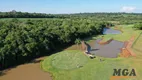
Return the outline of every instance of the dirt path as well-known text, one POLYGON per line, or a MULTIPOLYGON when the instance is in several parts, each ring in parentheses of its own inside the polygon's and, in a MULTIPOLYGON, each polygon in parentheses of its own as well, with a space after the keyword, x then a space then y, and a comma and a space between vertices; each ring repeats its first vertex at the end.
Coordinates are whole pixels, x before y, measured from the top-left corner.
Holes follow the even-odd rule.
POLYGON ((128 44, 127 47, 126 47, 132 56, 136 56, 136 55, 132 50, 131 48, 133 43, 135 39, 135 36, 132 36, 131 39, 130 39, 128 44))
POLYGON ((52 80, 51 77, 51 75, 49 73, 45 72, 40 69, 40 61, 44 59, 42 58, 38 58, 40 59, 37 59, 31 63, 25 64, 18 66, 15 68, 9 69, 11 70, 4 71, 4 75, 2 76, 0 76, 0 80, 52 80))
POLYGON ((125 43, 125 47, 123 48, 122 49, 121 57, 127 57, 132 56, 136 56, 136 55, 131 48, 135 39, 135 36, 133 36, 129 39, 131 40, 129 40, 125 43))

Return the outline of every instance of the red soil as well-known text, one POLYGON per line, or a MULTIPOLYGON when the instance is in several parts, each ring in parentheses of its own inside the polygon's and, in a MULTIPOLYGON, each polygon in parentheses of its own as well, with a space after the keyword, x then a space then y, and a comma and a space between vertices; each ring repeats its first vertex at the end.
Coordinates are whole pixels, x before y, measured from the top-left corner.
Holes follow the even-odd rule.
POLYGON ((102 40, 98 42, 98 44, 103 45, 109 44, 113 39, 109 39, 108 41, 103 41, 103 38, 102 40))
POLYGON ((131 39, 126 42, 125 43, 124 48, 122 48, 122 52, 120 56, 123 57, 136 56, 136 54, 132 51, 131 47, 135 39, 135 37, 133 36, 130 38, 131 39))

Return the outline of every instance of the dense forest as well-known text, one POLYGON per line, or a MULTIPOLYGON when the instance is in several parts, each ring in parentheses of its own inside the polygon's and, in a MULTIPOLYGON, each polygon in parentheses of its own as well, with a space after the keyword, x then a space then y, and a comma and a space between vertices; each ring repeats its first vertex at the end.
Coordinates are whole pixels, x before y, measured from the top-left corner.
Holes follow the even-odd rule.
POLYGON ((72 44, 74 43, 76 39, 80 39, 93 35, 101 34, 103 27, 104 27, 110 23, 102 22, 97 22, 92 20, 86 19, 59 19, 41 20, 32 20, 20 21, 17 19, 13 19, 9 21, 1 21, 0 24, 0 62, 2 65, 1 67, 5 68, 10 66, 13 65, 19 64, 34 58, 38 56, 45 55, 45 54, 48 55, 49 53, 58 49, 58 47, 65 46, 69 45, 67 44, 72 44))
POLYGON ((142 19, 142 14, 130 13, 93 13, 65 14, 49 14, 33 13, 19 12, 13 11, 11 12, 0 12, 0 19, 7 18, 14 18, 11 20, 0 20, 0 69, 8 68, 9 67, 26 62, 31 60, 36 57, 44 55, 48 55, 52 52, 58 50, 59 47, 64 47, 74 43, 78 39, 82 39, 89 36, 94 35, 102 34, 102 31, 104 27, 113 25, 114 24, 109 22, 112 21, 116 21, 120 22, 117 24, 129 24, 136 23, 133 28, 142 29, 142 24, 140 23, 142 19), (28 19, 23 21, 18 19, 19 18, 49 18, 51 19, 46 19, 36 20, 28 19))

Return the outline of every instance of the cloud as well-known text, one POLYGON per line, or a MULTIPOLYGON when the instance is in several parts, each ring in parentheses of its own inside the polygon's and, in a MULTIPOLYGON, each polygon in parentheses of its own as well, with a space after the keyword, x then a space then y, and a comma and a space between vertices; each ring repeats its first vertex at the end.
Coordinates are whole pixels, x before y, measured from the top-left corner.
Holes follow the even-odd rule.
POLYGON ((121 11, 126 12, 132 12, 136 10, 136 7, 128 6, 123 6, 121 9, 121 11))

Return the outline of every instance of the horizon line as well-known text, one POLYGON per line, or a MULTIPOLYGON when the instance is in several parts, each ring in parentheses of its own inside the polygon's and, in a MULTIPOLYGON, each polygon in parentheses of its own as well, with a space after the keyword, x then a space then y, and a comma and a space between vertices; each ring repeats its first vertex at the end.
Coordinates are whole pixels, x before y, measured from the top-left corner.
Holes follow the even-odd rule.
POLYGON ((142 14, 142 12, 79 12, 67 13, 52 13, 40 12, 34 12, 22 11, 10 10, 12 11, 0 11, 1 12, 16 12, 29 13, 37 13, 41 14, 39 13, 44 14, 79 14, 92 13, 120 13, 133 14, 142 14))

